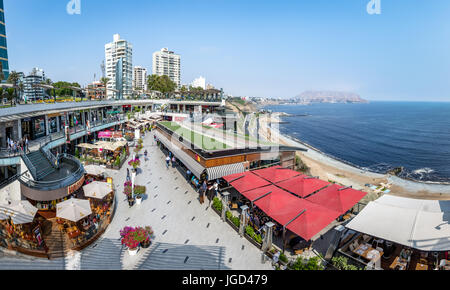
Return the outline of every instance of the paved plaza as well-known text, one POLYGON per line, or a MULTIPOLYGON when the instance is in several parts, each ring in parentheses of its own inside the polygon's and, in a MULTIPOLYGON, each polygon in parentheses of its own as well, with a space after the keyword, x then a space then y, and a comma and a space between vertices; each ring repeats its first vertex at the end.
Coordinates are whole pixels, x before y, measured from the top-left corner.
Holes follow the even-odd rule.
POLYGON ((165 156, 153 141, 153 134, 148 133, 144 139, 144 152, 146 148, 149 152, 148 161, 141 157, 141 170, 136 178, 136 184, 147 186, 147 198, 140 204, 129 208, 126 197, 123 193, 123 185, 126 178, 127 162, 120 171, 107 170, 108 174, 113 177, 116 188, 117 207, 115 216, 110 226, 101 238, 81 252, 71 252, 64 258, 51 260, 23 257, 19 255, 14 256, 7 253, 0 254, 0 269, 148 269, 227 270, 271 270, 271 262, 261 263, 261 251, 244 238, 242 238, 209 207, 209 201, 201 205, 198 200, 198 193, 188 184, 183 175, 174 168, 167 169, 164 160, 165 156), (141 249, 136 256, 129 256, 126 248, 121 245, 119 231, 125 226, 147 226, 151 226, 155 232, 152 246, 147 249, 141 249))

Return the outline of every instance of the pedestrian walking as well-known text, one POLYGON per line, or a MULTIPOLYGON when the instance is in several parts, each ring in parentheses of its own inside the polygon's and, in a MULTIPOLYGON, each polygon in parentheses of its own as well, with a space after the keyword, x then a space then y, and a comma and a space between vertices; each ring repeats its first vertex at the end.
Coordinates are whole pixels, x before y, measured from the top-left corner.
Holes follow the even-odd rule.
POLYGON ((26 152, 30 153, 28 152, 30 152, 29 147, 29 142, 27 136, 25 138, 25 148, 26 152))
POLYGON ((173 156, 171 161, 172 163, 172 168, 174 168, 176 163, 176 159, 175 156, 173 156))
POLYGON ((206 181, 204 181, 200 189, 200 203, 203 204, 204 202, 204 200, 207 188, 207 184, 206 181))
POLYGON ((190 170, 188 169, 186 173, 186 178, 188 182, 191 180, 191 174, 192 174, 190 170))
POLYGON ((146 149, 144 153, 145 159, 146 162, 147 160, 148 151, 146 149))
POLYGON ((213 185, 213 188, 215 197, 218 197, 218 192, 219 188, 218 183, 216 180, 213 185))
POLYGON ((169 165, 170 161, 171 160, 169 156, 167 156, 166 159, 166 165, 167 169, 169 169, 169 165))

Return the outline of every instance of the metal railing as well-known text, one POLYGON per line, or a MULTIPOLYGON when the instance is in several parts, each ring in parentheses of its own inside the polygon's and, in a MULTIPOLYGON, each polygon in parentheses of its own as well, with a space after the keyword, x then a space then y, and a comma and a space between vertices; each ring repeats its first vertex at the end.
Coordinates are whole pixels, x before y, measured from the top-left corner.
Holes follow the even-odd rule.
POLYGON ((83 166, 80 161, 76 158, 70 155, 62 154, 61 159, 66 159, 65 162, 72 163, 77 166, 75 172, 73 172, 69 175, 63 178, 57 180, 47 181, 39 181, 33 180, 24 175, 23 175, 18 178, 19 182, 20 182, 28 187, 37 189, 41 190, 45 190, 49 191, 69 186, 80 180, 85 171, 83 166))
POLYGON ((37 178, 37 170, 36 168, 25 153, 26 152, 21 151, 22 153, 21 155, 22 159, 28 168, 28 169, 34 178, 37 178))

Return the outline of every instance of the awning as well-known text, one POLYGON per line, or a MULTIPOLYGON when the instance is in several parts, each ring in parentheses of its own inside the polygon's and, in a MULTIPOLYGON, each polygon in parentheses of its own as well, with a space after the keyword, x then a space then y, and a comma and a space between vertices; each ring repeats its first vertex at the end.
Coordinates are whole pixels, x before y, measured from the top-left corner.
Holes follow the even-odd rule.
POLYGON ((276 183, 298 176, 302 174, 293 170, 284 168, 280 166, 274 166, 268 168, 252 171, 255 174, 273 183, 276 183))
POLYGON ((197 178, 199 178, 205 170, 205 167, 204 167, 196 161, 180 148, 171 142, 164 136, 158 132, 155 132, 155 136, 174 154, 176 158, 182 162, 197 178))
POLYGON ((243 163, 235 163, 237 164, 232 164, 215 167, 209 168, 207 168, 208 181, 214 180, 228 175, 241 173, 245 172, 245 168, 243 163))
POLYGON ((271 183, 256 175, 251 172, 247 171, 247 172, 229 175, 224 177, 223 178, 232 186, 239 192, 242 194, 243 193, 250 190, 266 186, 271 185, 271 183))
POLYGON ((81 143, 83 144, 79 144, 76 146, 80 148, 91 149, 98 149, 99 147, 95 145, 86 143, 81 143))
POLYGON ((331 183, 318 179, 309 177, 302 175, 277 183, 277 187, 278 186, 302 198, 307 196, 329 185, 331 183))
POLYGON ((307 200, 313 203, 318 204, 338 212, 341 214, 344 214, 358 203, 367 193, 350 188, 347 188, 334 184, 307 198, 307 200))
POLYGON ((263 197, 255 202, 255 205, 269 216, 292 232, 308 241, 310 240, 335 220, 340 214, 337 212, 315 204, 303 199, 296 197, 285 191, 274 186, 264 187, 264 192, 271 188, 271 193, 263 197))
POLYGON ((10 217, 12 221, 15 225, 30 223, 32 223, 36 214, 38 209, 32 205, 29 201, 16 201, 9 205, 0 205, 0 220, 5 220, 10 217))
POLYGON ((450 251, 450 225, 449 221, 450 211, 450 201, 422 200, 385 195, 375 201, 369 203, 346 227, 355 231, 417 249, 423 251, 450 251))

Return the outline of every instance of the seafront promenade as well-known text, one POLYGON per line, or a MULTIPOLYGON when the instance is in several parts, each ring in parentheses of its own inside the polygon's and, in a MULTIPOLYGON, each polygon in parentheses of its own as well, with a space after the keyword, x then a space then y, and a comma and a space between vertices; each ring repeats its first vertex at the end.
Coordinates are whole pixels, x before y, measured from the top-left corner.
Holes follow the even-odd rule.
POLYGON ((261 252, 247 240, 241 237, 210 208, 208 203, 200 205, 197 193, 186 181, 183 175, 174 168, 167 169, 164 161, 165 157, 153 140, 153 134, 147 133, 144 139, 144 147, 149 153, 148 162, 141 157, 141 170, 136 177, 136 184, 146 186, 148 198, 143 201, 141 205, 135 205, 130 209, 125 196, 122 192, 127 170, 125 166, 119 171, 105 170, 114 180, 117 192, 117 207, 115 216, 110 226, 101 238, 89 247, 80 252, 69 253, 66 257, 53 260, 39 259, 14 255, 8 252, 0 252, 0 269, 64 269, 68 270, 123 269, 152 269, 223 270, 227 269, 234 270, 272 270, 271 262, 261 263, 261 252), (136 256, 129 256, 127 249, 121 245, 119 231, 126 226, 148 226, 153 228, 155 237, 150 248, 140 250, 136 256))

